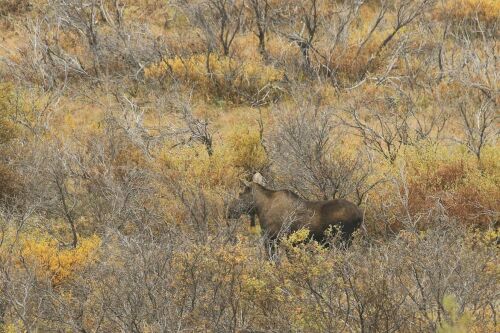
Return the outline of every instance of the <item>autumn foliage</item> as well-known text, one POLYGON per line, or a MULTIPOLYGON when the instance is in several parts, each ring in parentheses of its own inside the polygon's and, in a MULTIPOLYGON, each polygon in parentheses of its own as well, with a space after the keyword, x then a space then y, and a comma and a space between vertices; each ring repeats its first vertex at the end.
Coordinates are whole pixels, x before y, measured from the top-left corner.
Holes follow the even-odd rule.
POLYGON ((52 0, 13 1, 0 1, 0 254, 0 332, 498 332, 500 180, 498 54, 499 0, 382 0, 378 1, 318 0, 172 0, 52 0), (267 243, 259 225, 251 228, 248 216, 228 220, 228 207, 256 171, 261 173, 270 189, 287 189, 308 200, 347 199, 359 205, 365 220, 347 248, 333 232, 328 235, 328 247, 311 240, 306 228, 267 243))

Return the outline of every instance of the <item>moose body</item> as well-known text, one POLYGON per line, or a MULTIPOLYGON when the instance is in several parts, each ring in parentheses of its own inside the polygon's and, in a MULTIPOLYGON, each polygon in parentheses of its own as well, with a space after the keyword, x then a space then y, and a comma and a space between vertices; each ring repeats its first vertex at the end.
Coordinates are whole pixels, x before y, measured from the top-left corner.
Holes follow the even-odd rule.
POLYGON ((233 218, 238 218, 243 214, 249 214, 253 225, 257 214, 263 232, 270 241, 285 233, 297 231, 302 228, 308 228, 313 239, 323 242, 325 238, 325 233, 329 228, 333 228, 332 232, 340 231, 342 240, 348 241, 353 233, 361 225, 363 218, 362 212, 355 204, 343 199, 338 199, 323 201, 312 201, 304 200, 289 190, 270 190, 257 181, 262 177, 257 173, 254 181, 248 184, 244 190, 229 208, 228 217, 233 218))

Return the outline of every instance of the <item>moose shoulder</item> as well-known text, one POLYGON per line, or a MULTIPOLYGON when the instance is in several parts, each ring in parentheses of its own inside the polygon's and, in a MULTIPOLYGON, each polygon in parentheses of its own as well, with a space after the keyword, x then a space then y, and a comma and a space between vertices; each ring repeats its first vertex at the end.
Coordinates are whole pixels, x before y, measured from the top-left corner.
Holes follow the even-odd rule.
POLYGON ((304 228, 308 228, 312 237, 319 241, 325 241, 325 233, 330 227, 341 232, 343 240, 349 240, 354 231, 361 225, 363 217, 362 213, 356 205, 344 199, 338 199, 323 201, 310 201, 302 199, 292 192, 287 190, 270 190, 262 185, 262 178, 261 174, 256 174, 252 182, 246 185, 244 191, 229 205, 228 218, 238 218, 243 214, 250 214, 253 224, 255 214, 259 219, 262 230, 269 239, 274 239, 284 232, 292 232, 304 228))

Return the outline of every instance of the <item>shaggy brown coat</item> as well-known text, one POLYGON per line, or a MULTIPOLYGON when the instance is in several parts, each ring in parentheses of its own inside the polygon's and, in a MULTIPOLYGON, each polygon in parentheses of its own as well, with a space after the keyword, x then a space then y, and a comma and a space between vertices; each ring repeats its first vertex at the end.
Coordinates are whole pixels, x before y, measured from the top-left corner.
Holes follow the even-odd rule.
POLYGON ((343 199, 338 199, 323 201, 312 201, 304 200, 289 190, 271 190, 254 181, 250 183, 229 208, 228 218, 238 218, 243 214, 250 215, 254 224, 254 215, 258 216, 262 230, 269 239, 273 239, 285 233, 297 231, 302 228, 308 228, 312 237, 319 241, 325 241, 325 232, 331 227, 342 232, 342 238, 347 241, 351 236, 361 225, 363 218, 362 212, 355 204, 343 199))

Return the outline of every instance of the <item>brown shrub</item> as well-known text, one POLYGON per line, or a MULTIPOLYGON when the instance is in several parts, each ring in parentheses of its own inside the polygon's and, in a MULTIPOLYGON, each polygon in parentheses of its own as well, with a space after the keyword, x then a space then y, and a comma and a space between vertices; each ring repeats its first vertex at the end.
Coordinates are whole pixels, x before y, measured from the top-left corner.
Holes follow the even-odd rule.
POLYGON ((2 0, 0 3, 0 19, 2 16, 13 15, 18 15, 27 12, 31 9, 32 5, 31 4, 32 0, 2 0))
POLYGON ((0 202, 7 203, 11 203, 15 200, 17 196, 21 194, 22 188, 22 183, 19 175, 16 171, 4 164, 0 163, 0 202))
POLYGON ((480 166, 469 155, 456 158, 448 157, 438 162, 433 162, 426 166, 418 165, 413 168, 414 175, 410 179, 408 184, 410 196, 409 209, 414 215, 432 210, 436 203, 441 204, 449 216, 463 223, 486 226, 494 222, 498 215, 498 205, 500 201, 499 191, 495 187, 498 179, 480 170, 480 166))

